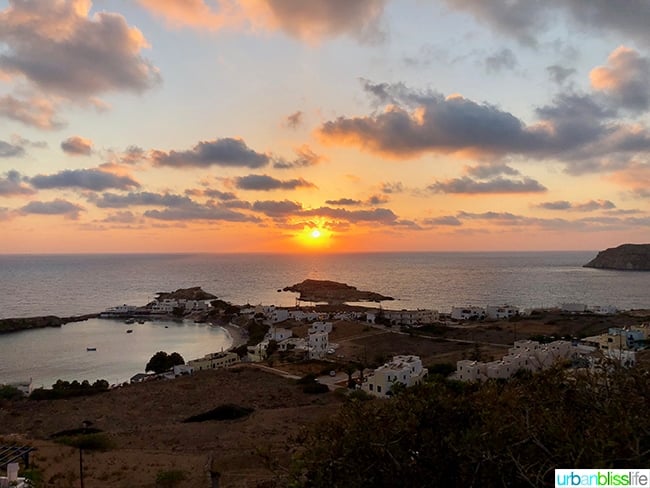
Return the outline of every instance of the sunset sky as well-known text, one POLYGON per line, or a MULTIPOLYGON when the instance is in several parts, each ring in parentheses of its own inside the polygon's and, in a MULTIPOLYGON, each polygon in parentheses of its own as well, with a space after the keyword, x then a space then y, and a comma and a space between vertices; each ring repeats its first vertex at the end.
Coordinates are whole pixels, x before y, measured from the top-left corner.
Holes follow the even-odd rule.
POLYGON ((650 2, 643 0, 147 0, 0 0, 0 253, 400 251, 589 250, 650 241, 650 2))

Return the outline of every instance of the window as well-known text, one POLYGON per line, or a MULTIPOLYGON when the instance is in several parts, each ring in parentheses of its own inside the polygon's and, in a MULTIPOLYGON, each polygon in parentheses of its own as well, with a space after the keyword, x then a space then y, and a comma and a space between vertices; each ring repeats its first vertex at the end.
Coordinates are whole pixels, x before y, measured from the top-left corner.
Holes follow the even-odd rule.
POLYGON ((381 387, 379 384, 377 387, 377 392, 380 393, 381 393, 381 387))
POLYGON ((370 383, 369 386, 369 391, 373 391, 373 387, 374 385, 370 383))

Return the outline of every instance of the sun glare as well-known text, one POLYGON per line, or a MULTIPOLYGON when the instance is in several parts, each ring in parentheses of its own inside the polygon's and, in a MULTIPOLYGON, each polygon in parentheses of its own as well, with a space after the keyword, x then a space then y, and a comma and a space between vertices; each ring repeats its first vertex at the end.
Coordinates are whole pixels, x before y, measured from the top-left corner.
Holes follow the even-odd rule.
POLYGON ((331 247, 332 241, 331 243, 332 233, 327 228, 312 226, 305 226, 295 237, 303 249, 319 250, 331 247))
POLYGON ((310 234, 310 235, 313 239, 317 239, 321 237, 321 231, 318 229, 313 229, 310 234))

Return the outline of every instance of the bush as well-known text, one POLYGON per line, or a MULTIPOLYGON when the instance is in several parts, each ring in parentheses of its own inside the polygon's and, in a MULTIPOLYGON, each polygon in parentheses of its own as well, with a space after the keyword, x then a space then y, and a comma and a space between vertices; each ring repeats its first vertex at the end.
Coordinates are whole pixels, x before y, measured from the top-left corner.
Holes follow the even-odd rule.
POLYGON ((145 372, 153 371, 155 373, 159 374, 167 371, 177 365, 182 365, 186 363, 180 353, 174 352, 168 355, 165 351, 159 351, 151 357, 145 368, 145 372))
POLYGON ((303 385, 302 390, 304 393, 311 394, 320 394, 329 392, 329 388, 327 385, 320 383, 314 381, 314 382, 303 385))
POLYGON ((52 389, 38 388, 33 390, 29 397, 30 400, 49 400, 66 398, 84 396, 90 396, 108 391, 109 385, 108 381, 100 379, 91 384, 86 379, 80 383, 76 380, 70 382, 59 379, 52 387, 52 389))
POLYGON ((23 398, 24 394, 17 388, 13 386, 9 385, 0 385, 0 400, 15 400, 23 398))
POLYGON ((183 423, 203 422, 213 420, 221 421, 224 420, 235 420, 249 415, 255 410, 252 408, 239 406, 234 404, 223 404, 210 411, 195 415, 183 420, 183 423))
POLYGON ((429 375, 437 375, 445 377, 449 376, 452 373, 456 371, 456 367, 450 363, 441 363, 437 364, 434 364, 427 367, 429 375))

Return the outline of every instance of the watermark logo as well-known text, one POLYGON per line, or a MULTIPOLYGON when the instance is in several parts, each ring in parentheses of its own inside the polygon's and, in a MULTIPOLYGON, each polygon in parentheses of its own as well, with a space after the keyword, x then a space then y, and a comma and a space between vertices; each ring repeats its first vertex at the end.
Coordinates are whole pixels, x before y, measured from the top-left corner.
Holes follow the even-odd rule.
POLYGON ((555 469, 555 487, 592 487, 611 488, 615 487, 638 488, 650 488, 650 469, 555 469))

